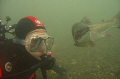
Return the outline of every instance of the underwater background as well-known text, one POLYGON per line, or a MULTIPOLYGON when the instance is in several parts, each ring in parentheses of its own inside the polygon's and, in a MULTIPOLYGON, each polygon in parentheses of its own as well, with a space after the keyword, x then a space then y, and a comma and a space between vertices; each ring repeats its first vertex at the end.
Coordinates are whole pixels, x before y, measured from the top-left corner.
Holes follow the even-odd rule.
MULTIPOLYGON (((11 17, 11 22, 10 20, 9 25, 16 24, 22 18, 28 16, 33 16, 39 19, 43 23, 47 30, 48 35, 52 36, 55 39, 53 47, 51 51, 54 56, 56 59, 57 64, 58 64, 66 68, 67 72, 64 76, 60 76, 60 75, 51 70, 48 70, 48 79, 120 79, 120 29, 116 28, 110 30, 111 38, 113 39, 101 39, 95 42, 97 46, 93 47, 78 47, 74 46, 74 41, 72 36, 72 32, 71 32, 73 24, 77 22, 80 22, 84 16, 86 16, 90 19, 92 23, 98 23, 102 21, 103 19, 106 20, 112 19, 120 10, 120 0, 0 0, 0 18, 5 24, 5 17, 7 16, 11 17)), ((37 72, 37 77, 38 79, 42 79, 41 72, 39 68, 37 72)), ((11 38, 14 36, 7 34, 5 35, 9 38, 11 38)))

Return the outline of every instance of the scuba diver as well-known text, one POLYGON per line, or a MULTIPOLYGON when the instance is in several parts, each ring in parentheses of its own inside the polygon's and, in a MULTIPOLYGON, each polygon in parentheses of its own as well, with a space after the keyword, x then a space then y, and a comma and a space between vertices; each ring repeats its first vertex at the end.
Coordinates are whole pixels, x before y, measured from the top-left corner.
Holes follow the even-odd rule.
POLYGON ((66 69, 60 66, 55 63, 56 62, 54 56, 49 53, 50 49, 51 50, 54 40, 55 39, 48 35, 45 27, 41 21, 36 18, 32 16, 29 16, 22 18, 18 23, 13 25, 14 28, 15 26, 15 32, 12 33, 15 37, 11 39, 6 39, 2 40, 2 43, 0 43, 0 79, 36 79, 36 75, 35 73, 38 68, 40 68, 42 73, 43 79, 47 79, 47 75, 46 70, 52 69, 53 70, 58 73, 62 76, 65 73, 63 72, 67 72, 66 69))

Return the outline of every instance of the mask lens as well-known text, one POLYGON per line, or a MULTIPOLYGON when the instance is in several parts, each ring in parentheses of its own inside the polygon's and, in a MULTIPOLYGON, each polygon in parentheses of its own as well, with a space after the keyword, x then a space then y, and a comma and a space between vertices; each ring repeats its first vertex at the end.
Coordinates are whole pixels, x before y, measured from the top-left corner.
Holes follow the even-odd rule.
POLYGON ((33 52, 37 50, 42 42, 42 39, 40 38, 32 38, 31 40, 30 47, 30 51, 33 52))
POLYGON ((46 49, 49 50, 51 49, 54 41, 54 39, 49 37, 50 38, 47 38, 45 42, 46 44, 46 49))
POLYGON ((36 50, 37 52, 41 52, 39 51, 43 52, 46 51, 46 47, 43 39, 41 43, 36 50))

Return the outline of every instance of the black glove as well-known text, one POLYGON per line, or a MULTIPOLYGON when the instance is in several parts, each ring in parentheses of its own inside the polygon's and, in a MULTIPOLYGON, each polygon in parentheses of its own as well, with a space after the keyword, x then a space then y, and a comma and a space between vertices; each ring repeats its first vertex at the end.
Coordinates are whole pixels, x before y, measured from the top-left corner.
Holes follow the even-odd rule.
POLYGON ((55 62, 55 58, 51 57, 51 55, 48 55, 44 54, 39 57, 42 59, 41 62, 42 65, 41 66, 42 69, 48 70, 52 68, 54 66, 55 62))
POLYGON ((68 71, 64 68, 60 66, 55 64, 52 69, 53 70, 59 74, 63 76, 64 75, 63 72, 67 72, 68 71))

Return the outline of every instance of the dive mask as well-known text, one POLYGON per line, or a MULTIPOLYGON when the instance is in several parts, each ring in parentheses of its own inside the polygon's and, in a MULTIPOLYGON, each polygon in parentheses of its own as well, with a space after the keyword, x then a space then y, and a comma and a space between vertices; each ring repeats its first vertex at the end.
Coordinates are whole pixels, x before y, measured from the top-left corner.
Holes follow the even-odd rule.
POLYGON ((31 32, 26 36, 25 40, 20 39, 16 37, 17 38, 13 39, 13 42, 16 43, 20 44, 25 45, 26 48, 31 52, 38 52, 47 51, 51 50, 52 46, 53 46, 54 38, 53 38, 49 36, 48 36, 46 32, 34 31, 35 32, 31 32))

